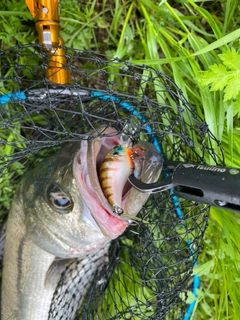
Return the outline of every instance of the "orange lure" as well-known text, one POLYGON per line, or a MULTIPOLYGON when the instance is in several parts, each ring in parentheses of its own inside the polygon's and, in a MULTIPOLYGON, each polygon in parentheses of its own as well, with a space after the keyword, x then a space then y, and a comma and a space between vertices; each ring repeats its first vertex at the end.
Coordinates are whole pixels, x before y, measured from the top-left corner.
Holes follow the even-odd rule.
POLYGON ((127 181, 128 176, 133 172, 134 168, 132 157, 133 151, 129 148, 125 146, 118 145, 113 147, 104 158, 103 162, 100 167, 99 174, 99 180, 104 193, 109 202, 113 207, 113 212, 119 214, 123 214, 123 209, 121 208, 122 196, 124 187, 127 181))

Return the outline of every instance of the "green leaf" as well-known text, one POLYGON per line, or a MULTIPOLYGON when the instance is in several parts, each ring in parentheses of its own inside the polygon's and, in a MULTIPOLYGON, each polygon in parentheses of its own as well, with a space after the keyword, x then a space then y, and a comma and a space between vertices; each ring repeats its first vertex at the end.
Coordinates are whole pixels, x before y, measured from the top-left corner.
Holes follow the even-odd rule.
POLYGON ((209 71, 204 72, 204 74, 201 78, 200 76, 200 81, 201 85, 211 85, 211 89, 212 91, 223 90, 224 88, 228 83, 229 79, 229 75, 227 74, 227 70, 225 66, 223 65, 219 65, 215 64, 211 66, 209 71))
POLYGON ((237 99, 234 101, 233 106, 233 116, 236 116, 237 115, 239 119, 240 117, 240 95, 238 95, 237 99))
MULTIPOLYGON (((239 95, 240 91, 240 70, 236 71, 238 72, 232 72, 232 76, 230 77, 229 82, 226 87, 225 92, 224 101, 225 101, 229 100, 233 98, 234 99, 239 95)), ((230 76, 230 71, 229 74, 230 76)))
POLYGON ((240 28, 232 32, 225 36, 224 36, 217 40, 211 43, 205 47, 201 49, 193 54, 192 55, 192 56, 196 56, 201 55, 216 49, 221 47, 225 45, 230 42, 234 41, 240 37, 240 28))
POLYGON ((224 91, 224 101, 228 101, 232 99, 236 99, 240 92, 240 54, 235 51, 236 50, 232 50, 220 55, 219 56, 223 64, 215 64, 209 67, 209 70, 205 72, 202 76, 199 76, 199 81, 202 86, 210 86, 211 91, 224 91))
POLYGON ((239 53, 237 53, 233 48, 232 50, 225 53, 219 55, 220 58, 224 65, 230 69, 235 70, 240 70, 240 57, 239 53))
POLYGON ((215 263, 214 259, 212 259, 207 262, 201 265, 196 266, 194 269, 194 274, 197 274, 199 276, 210 274, 215 264, 215 263))

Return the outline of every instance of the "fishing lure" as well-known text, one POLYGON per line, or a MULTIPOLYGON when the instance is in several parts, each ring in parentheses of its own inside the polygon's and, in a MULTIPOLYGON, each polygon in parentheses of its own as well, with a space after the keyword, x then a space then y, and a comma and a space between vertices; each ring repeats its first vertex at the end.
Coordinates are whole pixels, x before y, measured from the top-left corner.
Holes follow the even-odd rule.
POLYGON ((99 179, 103 192, 106 197, 108 201, 113 207, 113 212, 120 215, 124 212, 121 206, 123 193, 124 193, 124 188, 126 184, 128 176, 132 173, 134 169, 133 156, 133 152, 130 148, 121 145, 117 145, 112 148, 107 154, 104 159, 100 167, 99 172, 99 179))

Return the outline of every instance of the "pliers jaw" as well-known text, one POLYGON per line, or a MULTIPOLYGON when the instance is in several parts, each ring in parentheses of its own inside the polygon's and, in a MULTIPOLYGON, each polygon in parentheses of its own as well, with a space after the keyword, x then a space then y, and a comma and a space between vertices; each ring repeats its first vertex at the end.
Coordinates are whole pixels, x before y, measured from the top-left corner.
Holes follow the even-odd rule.
POLYGON ((141 181, 135 177, 134 173, 132 173, 128 178, 128 180, 134 188, 143 193, 151 193, 149 194, 155 193, 159 193, 170 189, 174 187, 175 186, 172 182, 172 178, 171 177, 162 179, 159 181, 154 183, 150 183, 148 184, 141 181))
POLYGON ((134 177, 134 173, 130 175, 128 179, 132 186, 138 190, 145 193, 157 193, 172 189, 174 195, 193 201, 210 205, 233 211, 240 212, 240 169, 236 168, 230 168, 210 166, 204 165, 172 162, 170 163, 165 163, 163 168, 165 173, 158 182, 150 184, 146 184, 134 177))

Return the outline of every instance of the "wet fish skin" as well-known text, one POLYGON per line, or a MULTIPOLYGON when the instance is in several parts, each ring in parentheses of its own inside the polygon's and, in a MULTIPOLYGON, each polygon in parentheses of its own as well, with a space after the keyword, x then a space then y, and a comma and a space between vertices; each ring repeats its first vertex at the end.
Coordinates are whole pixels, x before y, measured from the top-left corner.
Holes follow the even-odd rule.
MULTIPOLYGON (((60 283, 59 292, 57 288, 54 294, 48 320, 54 320, 58 319, 65 320, 71 320, 75 319, 76 313, 80 307, 85 297, 88 292, 90 286, 95 279, 99 277, 98 273, 99 273, 104 265, 108 263, 108 251, 110 243, 109 243, 103 247, 95 253, 87 255, 84 259, 73 259, 65 265, 67 266, 63 271, 61 278, 59 282, 60 283)), ((54 270, 54 276, 62 270, 54 270)), ((57 269, 59 265, 56 260, 57 269)))
POLYGON ((56 156, 51 158, 39 167, 27 173, 23 179, 15 195, 8 218, 4 254, 4 265, 3 270, 1 319, 27 320, 31 319, 38 320, 48 320, 48 313, 52 297, 61 273, 50 282, 46 284, 46 276, 49 270, 56 260, 75 258, 83 258, 109 244, 110 239, 104 236, 81 198, 72 171, 73 156, 80 149, 80 142, 66 147, 56 156), (70 213, 59 213, 50 205, 47 192, 48 186, 53 184, 60 186, 67 196, 71 196, 74 206, 70 213))
MULTIPOLYGON (((110 148, 120 141, 115 129, 110 128, 106 133, 111 133, 114 137, 109 146, 107 141, 97 138, 89 142, 85 141, 73 143, 65 147, 58 153, 25 175, 21 182, 13 200, 8 220, 5 240, 2 294, 1 319, 28 320, 47 320, 51 301, 62 272, 73 259, 84 259, 90 263, 95 252, 98 258, 91 270, 93 275, 102 258, 100 251, 105 255, 111 239, 115 238, 123 232, 129 224, 129 220, 114 214, 100 187, 96 167, 96 158, 101 145, 105 143, 105 149, 110 148), (83 178, 86 186, 91 185, 91 190, 87 189, 83 193, 83 178), (93 199, 93 208, 89 203, 88 199, 93 199), (85 197, 91 193, 91 198, 85 197)), ((161 170, 161 159, 155 149, 151 144, 140 142, 140 146, 144 148, 145 156, 140 164, 141 172, 140 178, 146 183, 155 182, 161 170)), ((132 188, 123 200, 123 211, 133 216, 137 214, 149 196, 143 194, 132 188)), ((101 156, 102 160, 107 152, 101 156)), ((75 316, 71 314, 67 319, 75 316)), ((85 291, 89 287, 85 286, 85 291)))

